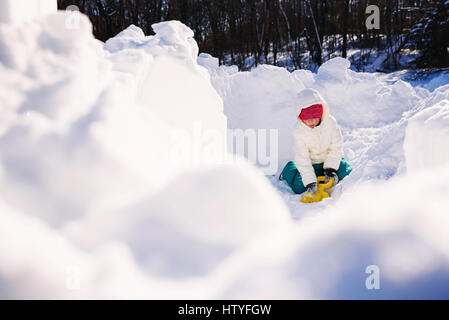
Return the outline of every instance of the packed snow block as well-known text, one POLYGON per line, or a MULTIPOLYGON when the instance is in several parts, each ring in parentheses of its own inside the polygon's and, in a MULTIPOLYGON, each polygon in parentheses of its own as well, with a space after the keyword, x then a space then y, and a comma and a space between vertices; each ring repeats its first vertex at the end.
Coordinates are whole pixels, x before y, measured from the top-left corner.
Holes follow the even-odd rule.
MULTIPOLYGON (((0 103, 2 110, 0 121, 0 165, 7 174, 0 184, 0 191, 8 201, 20 209, 43 219, 54 225, 60 225, 73 218, 85 215, 91 205, 105 201, 115 195, 157 191, 172 177, 190 166, 224 160, 226 153, 226 118, 223 113, 222 101, 199 66, 192 60, 189 39, 182 39, 180 44, 169 43, 156 36, 146 38, 138 27, 130 27, 117 38, 130 39, 113 52, 105 51, 102 43, 93 38, 91 21, 84 15, 80 15, 77 30, 66 29, 67 12, 57 12, 28 23, 29 28, 0 24, 0 103), (189 46, 186 55, 176 52, 177 45, 189 46), (21 192, 25 188, 30 192, 21 192)), ((177 37, 170 38, 170 32, 162 32, 172 42, 184 33, 180 30, 177 37)), ((181 29, 187 28, 175 23, 181 29)))
POLYGON ((290 219, 288 210, 279 196, 257 170, 242 163, 240 166, 231 165, 215 166, 187 172, 175 179, 159 193, 152 196, 139 197, 137 201, 121 207, 98 210, 84 219, 79 219, 62 228, 53 228, 37 217, 6 207, 0 198, 0 258, 0 296, 4 298, 42 298, 57 299, 80 298, 147 298, 158 299, 215 298, 218 287, 228 282, 227 278, 236 271, 220 270, 231 258, 238 257, 241 249, 251 247, 261 235, 276 233, 289 226, 290 219), (27 281, 21 281, 20 274, 27 274, 27 281))
POLYGON ((0 270, 0 299, 91 299, 95 297, 101 299, 108 299, 115 298, 119 299, 128 298, 144 299, 170 297, 170 291, 180 291, 182 286, 178 286, 176 290, 170 287, 169 283, 145 276, 139 270, 139 266, 134 259, 131 252, 126 246, 119 242, 105 243, 89 250, 83 250, 73 243, 61 229, 53 228, 40 219, 26 213, 18 211, 9 206, 0 198, 0 270), (26 273, 27 281, 21 280, 26 273))
POLYGON ((437 104, 429 108, 424 109, 412 117, 408 121, 404 143, 404 148, 407 170, 410 171, 420 170, 431 167, 434 168, 449 163, 449 100, 442 100, 437 104))
POLYGON ((32 19, 38 18, 46 14, 56 12, 57 10, 57 0, 31 0, 33 1, 25 0, 2 0, 0 3, 0 23, 11 24, 19 24, 32 19))
POLYGON ((430 82, 425 85, 425 89, 426 87, 429 91, 433 91, 436 89, 449 83, 449 72, 445 72, 445 73, 440 74, 432 79, 430 82))
POLYGON ((315 81, 315 74, 313 73, 309 70, 299 69, 301 70, 297 70, 293 71, 292 76, 296 78, 297 80, 298 81, 302 83, 306 88, 311 88, 315 81))

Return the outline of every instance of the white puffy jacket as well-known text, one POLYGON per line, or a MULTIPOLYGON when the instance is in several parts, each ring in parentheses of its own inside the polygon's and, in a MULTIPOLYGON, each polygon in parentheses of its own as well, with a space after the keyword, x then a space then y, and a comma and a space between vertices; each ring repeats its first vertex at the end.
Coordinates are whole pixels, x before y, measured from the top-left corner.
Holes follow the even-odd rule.
POLYGON ((330 115, 329 108, 326 102, 316 90, 310 89, 305 89, 299 93, 297 99, 299 106, 296 116, 298 122, 293 131, 294 149, 294 162, 302 178, 303 183, 306 187, 309 183, 316 182, 316 176, 312 164, 320 163, 324 163, 324 168, 330 168, 338 170, 343 154, 342 143, 343 141, 341 131, 334 117, 330 115), (320 124, 313 129, 304 124, 298 117, 302 109, 315 104, 323 104, 323 115, 320 124))

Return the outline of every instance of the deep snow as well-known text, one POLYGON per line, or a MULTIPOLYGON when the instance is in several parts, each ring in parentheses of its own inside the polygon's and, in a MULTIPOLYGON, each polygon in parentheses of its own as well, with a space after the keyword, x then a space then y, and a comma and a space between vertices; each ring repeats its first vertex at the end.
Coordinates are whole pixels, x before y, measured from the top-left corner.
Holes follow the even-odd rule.
POLYGON ((31 1, 27 0, 2 0, 0 3, 0 23, 5 23, 19 25, 23 23, 32 19, 38 18, 45 14, 52 13, 57 11, 57 2, 53 0, 35 0, 31 1))
POLYGON ((90 22, 82 15, 77 30, 67 29, 69 14, 61 12, 25 22, 22 26, 0 23, 0 262, 0 298, 449 298, 449 203, 447 181, 449 177, 448 134, 449 84, 445 81, 431 91, 385 75, 351 72, 348 60, 337 58, 326 62, 316 73, 300 70, 290 73, 281 68, 263 65, 249 72, 238 72, 236 67, 219 66, 215 58, 199 52, 190 29, 176 20, 153 25, 156 36, 145 36, 139 28, 132 26, 104 44, 93 38, 90 22), (291 132, 296 120, 296 93, 307 86, 319 89, 343 130, 345 156, 355 170, 344 182, 342 197, 306 206, 277 176, 285 163, 292 159, 291 132), (258 140, 255 166, 228 153, 241 153, 250 158, 251 149, 235 150, 228 137, 241 129, 266 137, 270 145, 263 151, 264 140, 258 140), (370 264, 379 266, 381 290, 366 290, 366 269, 370 264), (275 164, 274 175, 263 176, 268 165, 275 164), (269 154, 267 165, 259 150, 269 154), (277 132, 278 144, 269 140, 277 132))

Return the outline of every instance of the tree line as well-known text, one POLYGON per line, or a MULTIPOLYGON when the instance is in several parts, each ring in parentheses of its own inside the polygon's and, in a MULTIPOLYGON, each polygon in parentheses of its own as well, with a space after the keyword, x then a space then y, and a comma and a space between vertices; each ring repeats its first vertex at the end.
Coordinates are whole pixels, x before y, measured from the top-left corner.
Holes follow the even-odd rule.
POLYGON ((179 20, 192 29, 201 52, 207 52, 218 58, 221 64, 237 64, 242 71, 262 63, 284 66, 291 70, 304 68, 313 69, 335 56, 350 57, 352 64, 361 69, 380 57, 379 66, 382 70, 396 70, 404 67, 421 68, 443 68, 449 66, 449 0, 443 0, 179 0, 58 0, 59 9, 64 9, 71 5, 75 5, 90 18, 93 24, 95 37, 104 42, 132 24, 140 27, 148 35, 154 34, 151 25, 158 22, 170 20, 179 20), (367 29, 367 19, 376 19, 376 12, 367 12, 367 7, 373 5, 378 6, 378 28, 367 29))

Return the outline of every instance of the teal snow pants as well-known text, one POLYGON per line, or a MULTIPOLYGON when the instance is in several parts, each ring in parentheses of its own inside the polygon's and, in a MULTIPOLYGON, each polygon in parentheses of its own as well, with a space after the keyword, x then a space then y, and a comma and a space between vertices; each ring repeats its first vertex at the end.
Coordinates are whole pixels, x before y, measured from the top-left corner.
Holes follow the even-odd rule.
MULTIPOLYGON (((289 161, 282 171, 283 178, 296 194, 300 194, 306 191, 306 187, 304 185, 300 174, 295 165, 293 161, 289 161)), ((340 181, 351 173, 352 169, 346 160, 342 158, 340 165, 337 171, 337 174, 340 181)), ((316 176, 324 176, 323 167, 323 162, 318 164, 313 164, 313 166, 316 176)))

